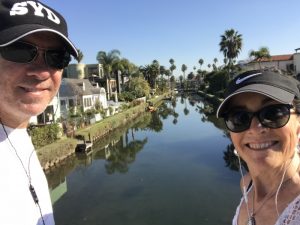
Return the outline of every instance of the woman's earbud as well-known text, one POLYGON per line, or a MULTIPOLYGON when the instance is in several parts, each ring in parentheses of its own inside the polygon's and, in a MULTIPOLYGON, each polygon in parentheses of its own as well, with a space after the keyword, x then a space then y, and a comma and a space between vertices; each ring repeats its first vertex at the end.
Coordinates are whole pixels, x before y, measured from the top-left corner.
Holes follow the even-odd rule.
POLYGON ((239 155, 236 149, 233 150, 234 154, 234 155, 239 156, 239 155))

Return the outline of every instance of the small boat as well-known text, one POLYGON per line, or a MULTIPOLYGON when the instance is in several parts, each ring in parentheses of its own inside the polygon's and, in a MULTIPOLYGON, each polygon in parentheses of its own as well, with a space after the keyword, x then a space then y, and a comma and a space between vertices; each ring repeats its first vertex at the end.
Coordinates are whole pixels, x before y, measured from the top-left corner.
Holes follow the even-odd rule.
POLYGON ((75 152, 78 153, 89 153, 92 149, 92 142, 88 141, 83 142, 85 143, 78 143, 75 149, 75 152))

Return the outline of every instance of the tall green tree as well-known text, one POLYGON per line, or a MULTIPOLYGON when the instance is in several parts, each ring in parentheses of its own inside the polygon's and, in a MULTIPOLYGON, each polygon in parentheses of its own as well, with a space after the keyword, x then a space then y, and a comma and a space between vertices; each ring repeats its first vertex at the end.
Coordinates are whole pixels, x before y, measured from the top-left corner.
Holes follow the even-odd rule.
POLYGON ((185 73, 187 69, 187 67, 184 63, 183 65, 182 63, 181 70, 183 73, 183 78, 185 81, 185 73))
POLYGON ((157 60, 153 60, 152 64, 147 64, 149 65, 142 66, 139 68, 140 72, 144 75, 145 80, 147 80, 151 88, 154 89, 156 88, 156 79, 158 76, 160 72, 159 64, 157 60))
POLYGON ((233 29, 229 29, 231 30, 225 30, 225 32, 222 36, 221 34, 221 40, 219 44, 220 48, 220 51, 223 52, 224 57, 228 59, 228 64, 229 68, 232 68, 233 64, 234 64, 233 61, 239 54, 241 50, 242 46, 242 35, 233 29))
POLYGON ((171 58, 169 61, 170 63, 171 64, 169 70, 170 68, 171 74, 173 77, 173 72, 176 68, 175 62, 174 59, 171 58))
MULTIPOLYGON (((171 65, 170 65, 169 69, 171 74, 171 76, 173 76, 173 72, 176 68, 175 62, 173 58, 172 57, 169 61, 171 65)), ((170 86, 170 79, 168 79, 169 81, 169 88, 170 86)))
POLYGON ((259 66, 261 70, 261 61, 263 58, 270 59, 271 57, 269 50, 267 47, 262 47, 257 50, 258 51, 251 50, 249 54, 250 57, 254 57, 254 61, 255 60, 259 62, 259 66))
POLYGON ((200 71, 202 66, 204 62, 204 61, 201 57, 198 62, 200 65, 200 71))
POLYGON ((111 85, 111 80, 113 69, 114 66, 119 62, 121 53, 119 50, 115 49, 112 50, 108 52, 103 51, 99 51, 96 58, 99 63, 102 64, 104 71, 106 78, 107 76, 108 82, 108 88, 109 90, 108 97, 111 97, 112 92, 111 85))
POLYGON ((183 80, 184 84, 184 88, 186 88, 186 84, 185 86, 186 82, 185 73, 187 69, 187 67, 184 63, 183 65, 182 63, 181 70, 183 73, 183 78, 184 82, 183 80))

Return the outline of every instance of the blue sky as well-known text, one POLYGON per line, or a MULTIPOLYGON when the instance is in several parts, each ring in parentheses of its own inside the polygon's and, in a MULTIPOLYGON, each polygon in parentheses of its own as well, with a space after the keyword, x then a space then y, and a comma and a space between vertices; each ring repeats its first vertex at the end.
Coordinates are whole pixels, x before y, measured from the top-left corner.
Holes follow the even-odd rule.
POLYGON ((84 53, 83 64, 96 63, 96 56, 99 51, 109 51, 113 49, 121 50, 121 57, 127 58, 138 66, 149 64, 155 59, 162 65, 169 67, 169 59, 173 58, 178 69, 173 73, 178 77, 181 73, 180 69, 183 63, 188 66, 188 72, 193 70, 194 65, 199 68, 198 60, 203 57, 205 65, 212 63, 214 58, 218 59, 218 66, 223 62, 223 56, 219 49, 220 36, 225 30, 233 28, 241 34, 243 39, 243 48, 237 60, 243 60, 248 58, 249 51, 265 46, 269 48, 271 55, 288 54, 294 53, 296 48, 300 47, 300 0, 294 0, 264 0, 253 0, 249 1, 241 0, 110 0, 67 0, 61 1, 41 0, 63 14, 69 24, 69 35, 74 44, 84 53))

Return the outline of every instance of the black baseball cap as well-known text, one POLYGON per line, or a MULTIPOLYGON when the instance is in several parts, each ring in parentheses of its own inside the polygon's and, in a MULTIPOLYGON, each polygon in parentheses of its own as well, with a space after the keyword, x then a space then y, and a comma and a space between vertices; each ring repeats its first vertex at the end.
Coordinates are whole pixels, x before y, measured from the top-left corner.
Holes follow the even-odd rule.
POLYGON ((30 34, 40 32, 45 32, 45 31, 54 33, 61 37, 70 53, 72 55, 76 58, 78 58, 78 53, 76 48, 73 43, 69 40, 68 35, 67 23, 63 17, 58 12, 46 5, 38 1, 7 0, 0 0, 0 47, 6 46, 30 34))
POLYGON ((238 94, 248 92, 258 93, 264 95, 281 103, 286 104, 291 104, 295 98, 300 99, 300 94, 299 89, 300 85, 299 81, 291 76, 285 75, 280 74, 276 72, 268 71, 253 70, 242 73, 237 76, 230 82, 226 92, 225 93, 225 98, 219 106, 217 112, 216 117, 223 117, 225 112, 227 108, 227 104, 232 97, 238 94))

